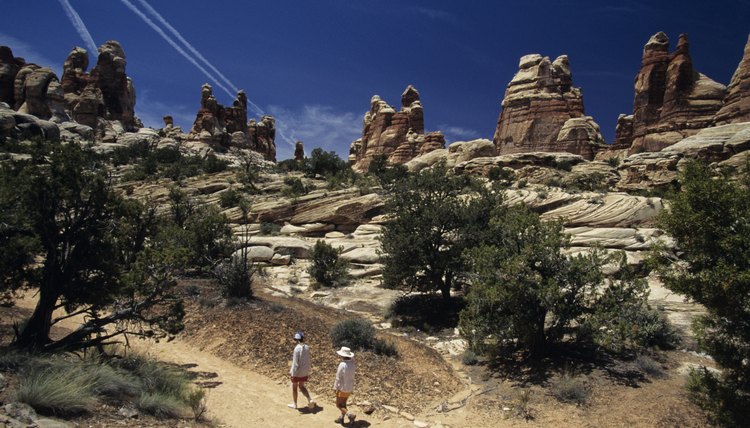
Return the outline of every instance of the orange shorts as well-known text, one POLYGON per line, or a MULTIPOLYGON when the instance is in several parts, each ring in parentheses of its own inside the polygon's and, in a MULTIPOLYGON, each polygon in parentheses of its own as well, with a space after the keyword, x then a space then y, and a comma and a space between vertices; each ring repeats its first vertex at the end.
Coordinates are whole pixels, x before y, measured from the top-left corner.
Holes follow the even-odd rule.
POLYGON ((336 390, 336 397, 339 398, 345 399, 351 396, 352 393, 350 392, 345 392, 336 390))
POLYGON ((303 382, 307 382, 308 380, 308 376, 300 377, 296 377, 292 376, 291 379, 292 382, 296 383, 303 382))

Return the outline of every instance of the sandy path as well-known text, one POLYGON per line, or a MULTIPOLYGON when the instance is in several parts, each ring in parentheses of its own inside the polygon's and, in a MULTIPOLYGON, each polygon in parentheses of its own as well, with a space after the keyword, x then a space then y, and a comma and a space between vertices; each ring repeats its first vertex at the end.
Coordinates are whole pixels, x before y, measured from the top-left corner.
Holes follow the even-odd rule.
MULTIPOLYGON (((281 384, 267 377, 237 366, 215 356, 199 350, 179 340, 175 340, 171 342, 149 343, 142 342, 135 344, 136 349, 143 350, 157 359, 181 364, 197 364, 194 370, 218 373, 218 378, 212 379, 223 383, 208 392, 208 409, 209 417, 218 422, 219 426, 242 428, 247 427, 335 427, 334 420, 340 414, 329 397, 313 397, 319 405, 315 413, 300 412, 286 407, 291 401, 291 391, 288 385, 281 384)), ((404 426, 393 421, 365 421, 366 415, 359 413, 358 418, 362 421, 356 426, 404 426)), ((299 404, 305 403, 304 397, 300 395, 299 404)))
MULTIPOLYGON (((290 384, 281 384, 265 376, 235 365, 204 351, 198 349, 183 341, 177 339, 169 342, 162 341, 158 343, 135 340, 130 342, 134 349, 147 354, 161 361, 179 364, 196 364, 192 371, 213 372, 219 376, 209 380, 223 382, 216 387, 207 390, 208 417, 221 427, 241 428, 256 427, 337 427, 333 420, 340 415, 331 397, 312 397, 319 404, 315 412, 302 412, 286 407, 291 401, 290 384)), ((396 418, 392 420, 370 420, 353 405, 351 410, 358 414, 356 427, 378 426, 383 427, 400 427, 412 425, 405 420, 396 418)), ((15 302, 18 307, 33 310, 36 300, 32 295, 27 295, 15 302)), ((73 329, 77 327, 77 320, 73 318, 60 323, 54 328, 73 329)), ((303 404, 305 400, 300 393, 299 403, 303 404)))

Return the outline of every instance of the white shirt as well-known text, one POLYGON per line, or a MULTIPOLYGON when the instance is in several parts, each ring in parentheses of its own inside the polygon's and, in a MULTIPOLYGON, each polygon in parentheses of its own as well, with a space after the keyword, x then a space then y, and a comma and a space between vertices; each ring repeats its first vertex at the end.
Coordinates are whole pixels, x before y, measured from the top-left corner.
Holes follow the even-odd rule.
POLYGON ((309 346, 299 342, 294 348, 292 365, 290 371, 290 375, 294 377, 302 377, 309 376, 311 368, 311 360, 309 346))
POLYGON ((354 360, 351 359, 347 360, 343 360, 338 367, 334 384, 333 389, 344 392, 353 392, 354 387, 355 365, 354 360))

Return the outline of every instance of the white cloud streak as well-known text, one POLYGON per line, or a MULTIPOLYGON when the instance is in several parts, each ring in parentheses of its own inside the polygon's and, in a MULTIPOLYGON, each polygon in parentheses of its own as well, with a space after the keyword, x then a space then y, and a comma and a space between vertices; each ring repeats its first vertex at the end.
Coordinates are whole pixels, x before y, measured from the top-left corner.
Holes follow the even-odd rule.
POLYGON ((52 68, 59 77, 61 74, 61 64, 52 60, 45 55, 37 51, 33 46, 28 43, 6 34, 0 33, 0 45, 2 45, 10 47, 14 56, 21 57, 28 63, 34 63, 41 66, 52 68))
POLYGON ((138 16, 176 50, 211 80, 220 88, 226 92, 232 99, 236 96, 236 93, 232 93, 220 80, 202 66, 168 35, 155 23, 128 0, 121 0, 122 3, 138 16))
POLYGON ((453 126, 445 124, 438 125, 438 129, 442 131, 446 139, 446 143, 450 143, 458 141, 468 141, 480 138, 480 133, 476 130, 453 126))
MULTIPOLYGON (((336 111, 331 106, 313 105, 307 105, 297 110, 292 110, 281 106, 271 105, 268 110, 277 120, 277 132, 281 130, 290 134, 293 139, 302 141, 308 154, 315 148, 321 148, 327 151, 333 151, 346 160, 350 143, 360 137, 362 132, 362 120, 361 115, 351 112, 336 111)), ((290 158, 293 154, 293 150, 289 149, 279 149, 279 159, 290 158)))
POLYGON ((91 55, 95 55, 98 51, 97 47, 90 33, 80 17, 70 4, 68 0, 59 0, 59 2, 63 8, 67 16, 89 50, 91 55))
MULTIPOLYGON (((160 14, 148 3, 144 0, 136 0, 143 8, 175 37, 192 55, 192 56, 149 17, 128 0, 121 0, 122 3, 138 16, 155 31, 176 50, 233 99, 234 99, 238 90, 236 86, 223 74, 214 66, 191 44, 160 14), (205 66, 199 64, 196 58, 202 62, 205 66), (206 68, 211 69, 210 73, 206 68)), ((286 136, 282 122, 284 120, 277 118, 278 127, 277 134, 293 148, 294 142, 292 138, 286 136)), ((252 112, 259 116, 265 115, 265 111, 252 101, 248 99, 248 104, 252 112)))

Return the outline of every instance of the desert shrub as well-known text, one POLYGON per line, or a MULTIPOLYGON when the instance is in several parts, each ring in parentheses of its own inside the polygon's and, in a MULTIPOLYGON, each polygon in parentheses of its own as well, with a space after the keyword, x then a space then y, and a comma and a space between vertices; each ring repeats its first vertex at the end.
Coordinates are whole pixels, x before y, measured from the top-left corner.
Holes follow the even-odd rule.
POLYGON ((179 399, 171 395, 158 392, 143 393, 137 401, 136 406, 142 412, 161 418, 181 418, 185 413, 185 404, 179 399))
POLYGON ((608 165, 614 168, 616 168, 620 165, 621 161, 619 157, 613 156, 614 157, 609 157, 607 160, 608 165))
POLYGON ((259 227, 259 231, 260 235, 278 235, 281 229, 280 225, 270 222, 261 222, 259 227))
POLYGON ((333 151, 327 152, 320 148, 315 148, 312 152, 310 158, 305 158, 304 165, 304 171, 306 176, 310 177, 314 177, 318 175, 326 177, 342 173, 346 174, 352 171, 347 161, 343 160, 333 151))
POLYGON ((187 402, 193 412, 193 416, 196 421, 202 421, 208 408, 207 405, 207 397, 206 390, 202 389, 193 389, 188 395, 187 402))
POLYGON ((332 343, 335 348, 346 346, 354 350, 371 351, 379 355, 392 356, 397 356, 397 351, 393 345, 375 337, 375 330, 371 323, 363 319, 355 318, 341 321, 334 325, 330 332, 332 343))
POLYGON ((595 172, 588 174, 577 174, 572 177, 566 187, 572 190, 585 191, 605 191, 609 189, 606 176, 599 172, 595 172))
POLYGON ((659 362, 648 356, 644 355, 638 355, 634 361, 639 370, 648 375, 655 378, 660 378, 664 376, 664 371, 662 366, 659 362))
POLYGON ((94 390, 94 379, 79 368, 72 366, 59 366, 55 365, 42 368, 33 366, 27 368, 21 375, 16 393, 16 399, 29 405, 42 414, 69 415, 84 413, 90 411, 96 401, 94 390))
POLYGON ((221 288, 221 294, 224 298, 231 299, 241 299, 248 300, 253 297, 252 287, 251 286, 254 272, 252 264, 247 257, 246 248, 244 248, 239 256, 234 256, 220 264, 214 269, 214 275, 221 288))
POLYGON ((127 397, 131 397, 137 395, 142 387, 141 382, 131 374, 110 365, 101 363, 90 363, 85 367, 87 376, 91 378, 93 385, 93 391, 97 395, 106 397, 117 402, 122 401, 127 397))
POLYGON ((465 350, 462 356, 462 362, 464 365, 468 365, 470 366, 475 365, 479 362, 478 357, 475 352, 469 349, 465 350))
POLYGON ((182 157, 182 155, 177 147, 164 147, 153 150, 151 157, 158 163, 163 164, 171 164, 180 161, 182 157))
POLYGON ((522 179, 517 182, 517 188, 520 189, 524 188, 527 186, 528 182, 526 179, 522 179))
POLYGON ((133 354, 113 361, 113 365, 126 371, 131 373, 140 380, 146 393, 158 393, 180 398, 184 398, 189 390, 189 380, 185 372, 174 367, 141 355, 133 354))
POLYGON ((340 257, 341 250, 334 247, 322 240, 318 240, 313 248, 312 257, 312 262, 308 270, 308 272, 315 281, 317 285, 325 287, 333 287, 345 285, 349 279, 347 271, 349 263, 340 257))
POLYGON ((228 168, 229 162, 225 160, 219 159, 216 155, 210 154, 203 160, 202 169, 207 173, 215 173, 224 171, 228 168))
POLYGON ((572 170, 572 165, 569 160, 563 159, 561 160, 556 160, 554 164, 554 168, 559 169, 564 171, 568 171, 568 172, 572 170))
POLYGON ((301 179, 297 177, 288 177, 283 180, 286 186, 282 191, 282 194, 288 197, 297 197, 309 193, 310 189, 307 185, 305 185, 301 179))
POLYGON ((511 169, 507 169, 503 167, 497 166, 493 166, 488 172, 488 176, 489 180, 494 181, 508 181, 512 179, 514 175, 513 171, 511 169))
POLYGON ((590 390, 584 379, 580 377, 574 377, 568 374, 563 374, 550 386, 550 391, 555 398, 562 402, 573 403, 579 405, 585 404, 589 397, 590 390))
POLYGON ((242 199, 241 193, 232 188, 230 188, 220 194, 220 199, 219 203, 222 208, 229 208, 238 205, 242 199))

